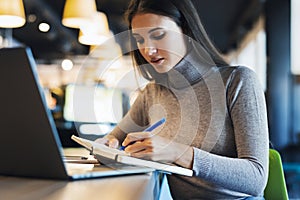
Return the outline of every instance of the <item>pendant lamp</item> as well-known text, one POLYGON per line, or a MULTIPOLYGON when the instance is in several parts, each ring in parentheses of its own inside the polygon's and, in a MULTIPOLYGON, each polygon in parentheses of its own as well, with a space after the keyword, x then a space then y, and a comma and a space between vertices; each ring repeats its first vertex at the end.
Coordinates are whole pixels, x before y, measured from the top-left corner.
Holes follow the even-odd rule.
POLYGON ((20 27, 24 25, 26 21, 25 16, 23 1, 21 0, 0 0, 0 28, 16 28, 20 27))
POLYGON ((112 34, 110 32, 107 17, 105 13, 101 12, 96 12, 90 22, 80 27, 80 30, 78 39, 80 43, 87 45, 100 45, 104 42, 109 38, 110 38, 112 34))
POLYGON ((66 0, 63 13, 62 24, 67 27, 74 28, 79 28, 90 20, 97 11, 96 4, 95 0, 66 0))

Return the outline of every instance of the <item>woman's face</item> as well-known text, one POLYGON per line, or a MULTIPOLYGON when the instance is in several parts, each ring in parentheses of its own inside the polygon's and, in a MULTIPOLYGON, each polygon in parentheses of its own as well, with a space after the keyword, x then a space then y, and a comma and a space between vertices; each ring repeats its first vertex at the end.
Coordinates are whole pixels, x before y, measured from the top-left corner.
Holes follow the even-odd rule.
POLYGON ((134 16, 131 23, 133 36, 136 40, 137 46, 140 52, 147 62, 151 64, 155 69, 159 73, 163 73, 167 72, 175 66, 185 55, 187 51, 185 39, 184 35, 180 27, 170 18, 165 16, 154 14, 148 13, 143 14, 138 14, 134 16))

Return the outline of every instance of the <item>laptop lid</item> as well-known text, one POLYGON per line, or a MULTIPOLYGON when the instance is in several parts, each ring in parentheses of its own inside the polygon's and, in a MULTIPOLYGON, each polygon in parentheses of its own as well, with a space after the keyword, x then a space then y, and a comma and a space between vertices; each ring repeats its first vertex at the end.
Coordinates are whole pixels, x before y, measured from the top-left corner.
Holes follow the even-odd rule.
POLYGON ((67 179, 68 177, 65 170, 63 162, 61 158, 61 146, 53 118, 50 112, 47 108, 42 89, 38 83, 38 78, 35 63, 30 49, 20 48, 5 48, 0 50, 0 89, 1 93, 0 104, 1 108, 0 123, 0 156, 2 160, 0 167, 0 175, 6 175, 25 176, 46 178, 67 179))
POLYGON ((1 108, 0 121, 0 156, 1 160, 0 169, 0 175, 6 175, 32 177, 58 179, 79 179, 129 174, 144 173, 149 172, 154 170, 146 168, 127 166, 122 166, 115 168, 102 166, 93 168, 93 170, 81 171, 76 170, 76 172, 69 176, 62 158, 63 151, 52 115, 47 106, 42 87, 39 85, 38 76, 34 59, 29 48, 5 48, 0 50, 0 90, 1 94, 0 103, 1 108))

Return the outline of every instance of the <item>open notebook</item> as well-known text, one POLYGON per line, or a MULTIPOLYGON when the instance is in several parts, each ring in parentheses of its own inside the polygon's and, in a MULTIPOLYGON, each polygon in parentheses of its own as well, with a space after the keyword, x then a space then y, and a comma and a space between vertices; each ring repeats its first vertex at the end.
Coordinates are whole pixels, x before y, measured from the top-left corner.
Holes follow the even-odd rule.
POLYGON ((188 176, 192 176, 193 172, 192 170, 185 168, 168 164, 141 159, 133 157, 132 157, 124 151, 123 151, 116 149, 111 148, 105 145, 101 144, 85 139, 72 135, 72 139, 89 150, 100 162, 109 163, 115 163, 113 162, 136 166, 147 167, 167 173, 171 173, 188 176))

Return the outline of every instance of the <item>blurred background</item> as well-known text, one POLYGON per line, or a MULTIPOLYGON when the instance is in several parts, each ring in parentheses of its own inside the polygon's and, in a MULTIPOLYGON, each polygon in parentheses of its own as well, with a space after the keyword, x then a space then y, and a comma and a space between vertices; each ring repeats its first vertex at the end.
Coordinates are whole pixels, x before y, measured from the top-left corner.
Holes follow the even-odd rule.
MULTIPOLYGON (((142 79, 137 79, 133 71, 131 59, 128 54, 129 46, 126 36, 118 37, 113 36, 127 31, 127 25, 123 15, 130 0, 0 0, 0 6, 0 48, 8 47, 25 46, 31 48, 36 62, 40 79, 64 146, 75 146, 68 137, 76 131, 91 137, 95 135, 99 136, 109 132, 128 110, 135 98, 138 87, 143 85, 147 82, 142 79), (99 116, 87 117, 91 111, 86 111, 86 100, 92 94, 94 109, 101 110, 99 116), (13 20, 1 15, 6 12, 15 12, 19 19, 15 25, 13 20), (82 115, 75 115, 72 110, 75 104, 82 115), (75 89, 79 98, 78 102, 72 102, 75 89), (9 8, 8 2, 13 4, 14 11, 5 11, 9 8), (68 19, 74 15, 81 16, 75 19, 68 19)), ((254 70, 257 74, 265 92, 268 111, 270 138, 274 148, 281 152, 290 198, 300 198, 300 106, 299 102, 300 96, 300 48, 300 12, 300 0, 194 0, 198 12, 209 35, 213 42, 227 60, 233 65, 244 65, 254 70)))

